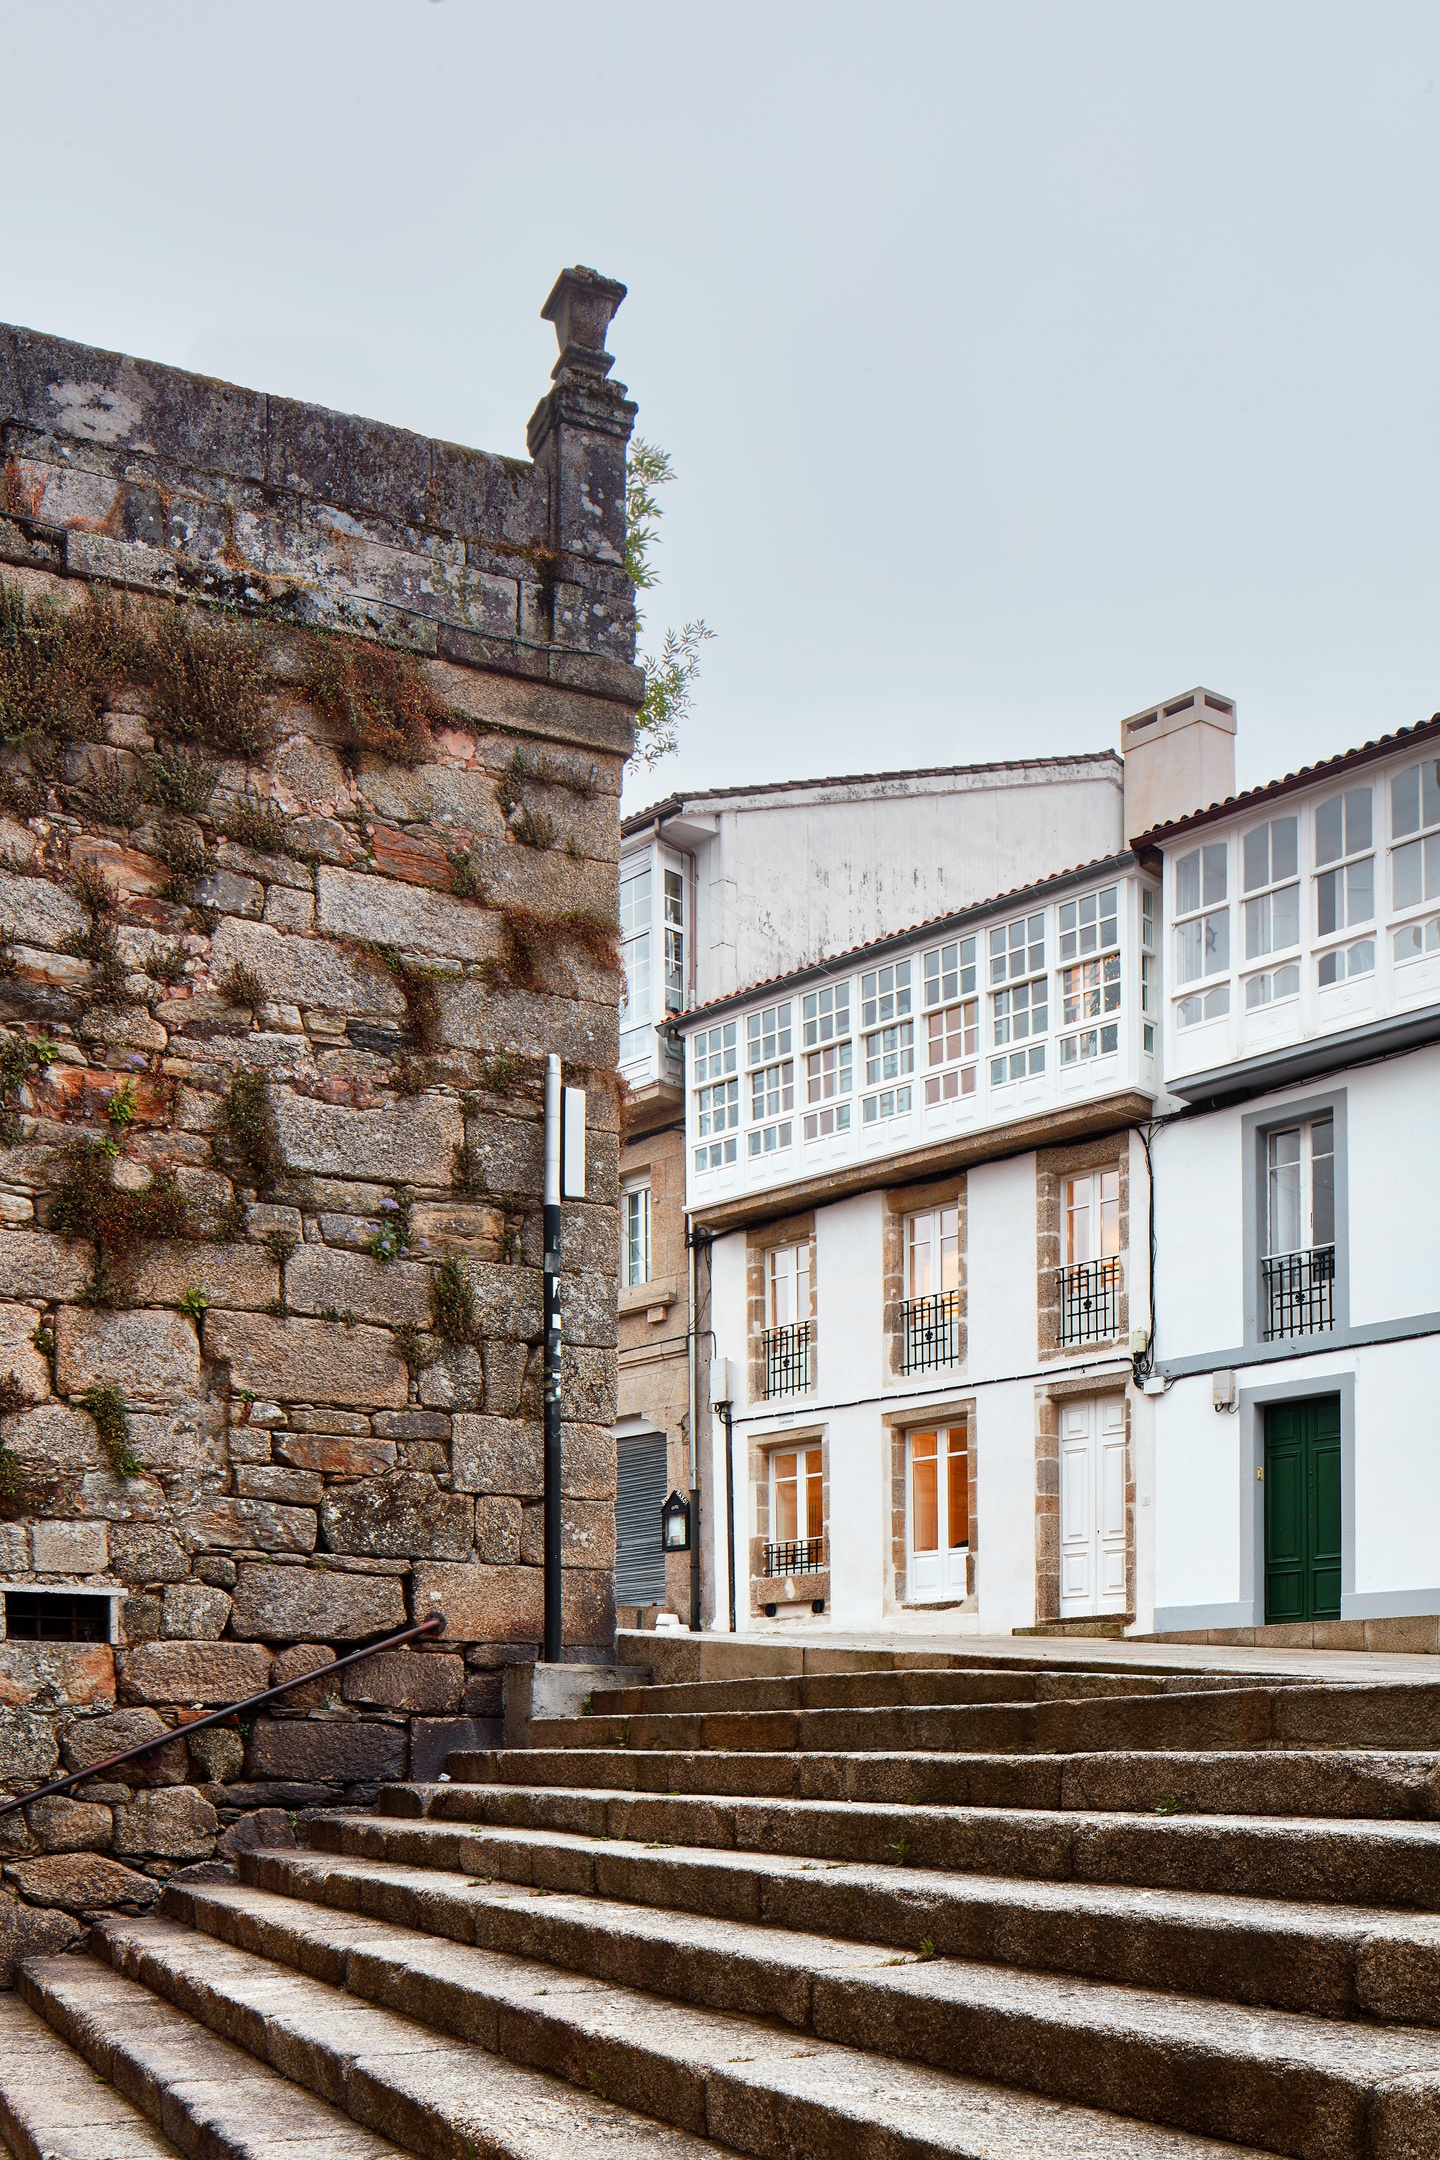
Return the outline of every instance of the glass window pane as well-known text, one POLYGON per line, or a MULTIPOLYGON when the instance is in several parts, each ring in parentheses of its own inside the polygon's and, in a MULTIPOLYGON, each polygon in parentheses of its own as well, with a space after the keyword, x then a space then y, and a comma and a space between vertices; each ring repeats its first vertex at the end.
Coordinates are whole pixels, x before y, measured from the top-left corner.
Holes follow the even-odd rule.
POLYGON ((1420 768, 1411 768, 1391 778, 1391 836, 1398 837, 1417 831, 1420 824, 1420 768))
POLYGON ((777 1541, 793 1541, 797 1536, 797 1458, 795 1452, 773 1457, 773 1505, 774 1519, 771 1536, 777 1541))
POLYGON ((1316 881, 1317 903, 1317 929, 1319 935, 1324 936, 1334 932, 1340 925, 1340 901, 1339 880, 1341 873, 1332 871, 1321 874, 1316 881))
POLYGON ((1224 842, 1205 844, 1203 851, 1203 897, 1206 904, 1225 898, 1227 893, 1227 846, 1224 842))
POLYGON ((819 1539, 823 1534, 824 1527, 823 1504, 823 1477, 819 1449, 810 1450, 807 1460, 806 1489, 806 1527, 805 1534, 808 1539, 819 1539))
POLYGON ((1256 899, 1245 901, 1244 909, 1245 957, 1250 960, 1271 951, 1271 909, 1269 895, 1263 895, 1256 899))
POLYGON ((1310 1129, 1312 1168, 1312 1241, 1316 1246, 1333 1244, 1335 1231, 1334 1186, 1333 1119, 1327 1117, 1315 1121, 1310 1129))
POLYGON ((912 1548, 917 1554, 937 1552, 939 1548, 938 1504, 938 1467, 935 1449, 935 1435, 916 1436, 912 1444, 912 1548))
POLYGON ((1176 865, 1176 895, 1175 904, 1177 914, 1187 914, 1200 906, 1200 853, 1196 850, 1178 858, 1176 865))
POLYGON ((1230 963, 1229 910, 1215 913, 1204 918, 1205 928, 1205 970, 1207 974, 1227 969, 1230 963))
POLYGON ((1269 1134, 1267 1142, 1269 1164, 1268 1193, 1268 1251, 1274 1255, 1294 1251, 1301 1248, 1300 1202, 1301 1190, 1301 1135, 1299 1127, 1269 1134))
POLYGON ((1296 874, 1298 867, 1298 817, 1292 816, 1273 820, 1271 826, 1271 878, 1276 881, 1296 874))
POLYGON ((1372 831, 1371 808, 1371 790, 1368 787, 1348 792, 1344 798, 1345 816, 1345 852, 1350 855, 1371 846, 1372 831))
POLYGON ((1282 951, 1299 943, 1299 888, 1298 883, 1276 889, 1270 897, 1271 911, 1271 950, 1282 951))
POLYGON ((1316 862, 1322 864, 1338 860, 1344 852, 1343 837, 1342 798, 1335 797, 1317 806, 1315 817, 1316 862))
POLYGON ((1422 847, 1418 839, 1394 850, 1392 857, 1393 904, 1396 909, 1406 908, 1419 903, 1422 897, 1422 847))
POLYGON ((1346 871, 1346 923, 1352 925, 1372 920, 1374 913, 1374 857, 1369 856, 1360 861, 1350 864, 1346 871))
MULTIPOLYGON (((1182 984, 1197 980, 1203 971, 1203 930, 1201 921, 1196 919, 1179 926, 1176 933, 1176 950, 1177 980, 1182 984)), ((997 1031, 997 1041, 1002 1039, 997 1031)))
POLYGON ((1440 822, 1440 761, 1429 760, 1421 767, 1422 789, 1422 813, 1423 823, 1427 828, 1440 822))
POLYGON ((1245 891, 1253 891, 1270 883, 1270 825, 1262 825, 1243 837, 1243 881, 1245 891))
POLYGON ((968 1494, 968 1461, 964 1428, 950 1430, 948 1437, 947 1469, 948 1549, 955 1550, 969 1545, 968 1494))

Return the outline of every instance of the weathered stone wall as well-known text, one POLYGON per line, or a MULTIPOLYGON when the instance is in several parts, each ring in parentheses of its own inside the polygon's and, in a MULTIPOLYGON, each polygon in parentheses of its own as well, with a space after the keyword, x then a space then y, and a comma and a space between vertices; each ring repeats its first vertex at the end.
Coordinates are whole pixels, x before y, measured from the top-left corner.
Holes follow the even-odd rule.
POLYGON ((371 1796, 383 1779, 436 1772, 448 1747, 497 1738, 502 1667, 535 1656, 541 1633, 541 1106, 546 1053, 590 1089, 589 1202, 566 1208, 564 1624, 571 1654, 603 1657, 612 1645, 617 1136, 615 923, 619 783, 637 697, 631 588, 623 572, 624 449, 634 411, 608 374, 604 329, 624 289, 568 272, 550 299, 562 356, 530 431, 534 463, 507 461, 57 341, 0 328, 4 485, 0 522, 0 1024, 0 1588, 114 1593, 112 1643, 0 1641, 0 1793, 14 1794, 156 1732, 177 1735, 146 1762, 0 1821, 0 1961, 73 1938, 88 1912, 151 1900, 167 1875, 241 1839, 290 1836, 288 1812, 371 1796), (260 735, 237 756, 226 716, 167 699, 127 647, 87 706, 62 668, 38 726, 17 720, 15 657, 33 626, 78 621, 98 591, 127 593, 126 630, 193 624, 265 655, 260 735), (183 1736, 185 1720, 439 1610, 444 1639, 375 1658, 236 1730, 183 1736), (377 755, 323 668, 383 639, 389 683, 425 708, 407 755, 377 755))

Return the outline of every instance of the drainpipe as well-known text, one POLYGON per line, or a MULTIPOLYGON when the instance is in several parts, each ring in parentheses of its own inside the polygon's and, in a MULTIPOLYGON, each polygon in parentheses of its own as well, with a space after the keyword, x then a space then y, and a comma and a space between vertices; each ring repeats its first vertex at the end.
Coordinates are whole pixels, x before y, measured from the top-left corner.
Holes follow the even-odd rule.
POLYGON ((543 1237, 544 1331, 543 1407, 544 1411, 543 1502, 544 1558, 544 1660, 548 1663, 563 1663, 562 1582, 561 1322, 560 1281, 562 1231, 561 1194, 561 1146, 562 1078, 560 1057, 552 1052, 546 1060, 543 1237))
POLYGON ((719 1407, 725 1432, 727 1516, 727 1563, 729 1631, 732 1635, 737 1633, 735 1529, 735 1502, 733 1456, 732 1406, 727 1402, 719 1407))
POLYGON ((701 1628, 701 1554, 697 1435, 697 1275, 695 1246, 688 1214, 686 1224, 689 1306, 688 1329, 688 1422, 690 1522, 690 1632, 699 1632, 701 1628))

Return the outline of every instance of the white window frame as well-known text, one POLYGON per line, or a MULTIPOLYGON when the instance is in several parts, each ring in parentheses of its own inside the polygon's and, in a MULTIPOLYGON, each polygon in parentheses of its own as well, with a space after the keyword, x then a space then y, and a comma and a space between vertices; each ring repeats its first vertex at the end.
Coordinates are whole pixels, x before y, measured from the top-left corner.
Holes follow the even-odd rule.
POLYGON ((624 995, 621 1001, 619 1062, 622 1066, 649 1060, 653 1046, 653 906, 654 874, 653 851, 647 850, 621 861, 619 896, 624 995))
POLYGON ((1440 760, 1431 756, 1392 774, 1389 786, 1390 824, 1390 891, 1392 912, 1398 916, 1432 907, 1440 895, 1440 760), (1414 823, 1402 822, 1411 813, 1401 794, 1414 793, 1414 823), (1413 866, 1413 888, 1408 897, 1402 897, 1402 883, 1409 888, 1413 866))
POLYGON ((697 1145, 693 1152, 694 1170, 700 1174, 737 1163, 740 1120, 740 1084, 738 1072, 738 1022, 731 1020, 697 1031, 690 1039, 690 1062, 697 1145))
POLYGON ((904 1218, 904 1299, 908 1303, 961 1288, 960 1210, 957 1204, 917 1211, 904 1218), (922 1252, 928 1287, 917 1286, 917 1259, 922 1252))
POLYGON ((1277 816, 1249 828, 1240 839, 1243 966, 1297 950, 1301 943, 1302 919, 1298 813, 1277 816), (1258 859, 1263 841, 1263 861, 1258 859))
POLYGON ((1059 969, 1059 1022, 1058 1055, 1061 1068, 1117 1053, 1122 986, 1119 922, 1120 888, 1116 884, 1059 904, 1057 942, 1059 969))
MULTIPOLYGON (((1228 888, 1228 841, 1201 841, 1174 859, 1172 870, 1172 910, 1175 987, 1177 994, 1220 974, 1228 976, 1231 968, 1230 914, 1228 888), (1190 864, 1195 864, 1193 897, 1187 890, 1190 864)), ((1228 983, 1223 1006, 1217 1003, 1216 1010, 1229 1011, 1228 983)), ((1190 1024, 1176 1013, 1180 1025, 1190 1024)))
POLYGON ((1120 1175, 1118 1167, 1104 1167, 1065 1178, 1062 1196, 1062 1230, 1064 1263, 1067 1268, 1118 1257, 1122 1254, 1120 1219, 1120 1175), (1083 1235, 1076 1235, 1083 1222, 1083 1235))
POLYGON ((1323 943, 1332 938, 1344 939, 1360 926, 1372 924, 1376 918, 1376 862, 1373 789, 1368 782, 1359 787, 1336 791, 1315 804, 1313 814, 1315 921, 1317 939, 1323 943), (1340 852, 1321 854, 1327 843, 1321 826, 1338 806, 1341 821, 1340 852), (1363 833, 1351 834, 1352 817, 1357 826, 1363 824, 1363 833), (1358 806, 1364 804, 1363 819, 1358 806))
POLYGON ((767 1331, 815 1320, 816 1310, 815 1282, 810 1240, 805 1238, 790 1243, 768 1247, 765 1257, 765 1306, 767 1331))
POLYGON ((652 1282, 652 1188, 649 1176, 626 1182, 622 1194, 624 1220, 622 1225, 624 1270, 624 1288, 634 1288, 652 1282))
POLYGON ((768 1451, 767 1468, 770 1531, 766 1542, 776 1544, 818 1541, 825 1538, 825 1504, 823 1447, 819 1440, 802 1440, 775 1446, 768 1451), (796 1469, 794 1481, 795 1527, 788 1535, 780 1527, 780 1486, 793 1481, 779 1477, 779 1464, 794 1458, 796 1469), (809 1526, 812 1488, 817 1486, 819 1502, 819 1528, 812 1531, 809 1526))
POLYGON ((1153 887, 1144 884, 1140 888, 1140 947, 1142 1042, 1144 1053, 1153 1056, 1156 1046, 1160 991, 1158 938, 1159 896, 1153 887))
POLYGON ((1267 1127, 1264 1136, 1264 1167, 1265 1177, 1261 1231, 1261 1253, 1263 1258, 1278 1258, 1336 1245, 1336 1180, 1337 1162, 1336 1123, 1333 1111, 1325 1110, 1313 1116, 1287 1123, 1282 1119, 1267 1127), (1286 1166, 1279 1163, 1277 1143, 1298 1135, 1296 1194, 1297 1228, 1307 1232, 1302 1243, 1278 1244, 1275 1224, 1277 1171, 1286 1166), (1326 1228, 1323 1219, 1317 1226, 1316 1207, 1314 1134, 1318 1126, 1328 1127, 1330 1145, 1321 1158, 1330 1164, 1328 1236, 1316 1234, 1326 1228))
POLYGON ((747 1111, 748 1115, 747 1159, 752 1160, 788 1149, 793 1141, 794 1073, 793 1042, 793 1000, 785 999, 746 1014, 747 1111))

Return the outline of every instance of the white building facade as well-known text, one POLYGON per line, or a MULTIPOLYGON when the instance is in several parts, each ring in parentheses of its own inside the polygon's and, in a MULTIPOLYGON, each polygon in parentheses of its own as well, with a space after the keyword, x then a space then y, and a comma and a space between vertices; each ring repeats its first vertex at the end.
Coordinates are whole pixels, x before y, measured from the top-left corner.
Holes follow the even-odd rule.
POLYGON ((1169 960, 1166 1081, 1174 1117, 1156 1137, 1158 1376, 1166 1391, 1154 1402, 1155 1626, 1168 1631, 1230 1631, 1277 1625, 1360 1639, 1361 1625, 1440 1615, 1440 1143, 1440 722, 1428 723, 1144 837, 1162 859, 1169 960))
POLYGON ((1172 816, 1101 859, 716 997, 683 1015, 686 1204, 700 1252, 699 1332, 715 1414, 706 1441, 717 1627, 763 1628, 983 1631, 1062 1625, 1318 1643, 1440 1647, 1440 1451, 1433 1441, 1440 1367, 1440 1160, 1433 1138, 1440 1067, 1440 718, 1238 798, 1224 779, 1234 708, 1201 691, 1123 723, 1133 800, 1172 816), (1219 780, 1223 800, 1178 818, 1186 792, 1219 780))

